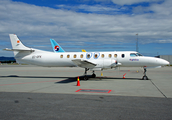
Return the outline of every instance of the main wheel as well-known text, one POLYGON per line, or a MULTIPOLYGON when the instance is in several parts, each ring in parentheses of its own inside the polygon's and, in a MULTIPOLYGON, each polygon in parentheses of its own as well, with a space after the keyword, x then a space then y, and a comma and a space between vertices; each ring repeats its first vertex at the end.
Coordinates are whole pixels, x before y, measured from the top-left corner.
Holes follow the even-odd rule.
POLYGON ((84 80, 88 80, 88 77, 86 76, 84 76, 84 80))
POLYGON ((92 78, 95 78, 96 76, 96 74, 92 74, 92 78))

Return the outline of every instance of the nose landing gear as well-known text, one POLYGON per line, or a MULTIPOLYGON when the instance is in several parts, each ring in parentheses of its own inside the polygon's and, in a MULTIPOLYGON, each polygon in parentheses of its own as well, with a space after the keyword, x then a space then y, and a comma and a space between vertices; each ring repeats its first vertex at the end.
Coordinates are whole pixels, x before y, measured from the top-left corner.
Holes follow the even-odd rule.
POLYGON ((146 75, 146 71, 147 71, 145 67, 144 69, 144 77, 143 75, 142 80, 148 80, 148 77, 146 75))

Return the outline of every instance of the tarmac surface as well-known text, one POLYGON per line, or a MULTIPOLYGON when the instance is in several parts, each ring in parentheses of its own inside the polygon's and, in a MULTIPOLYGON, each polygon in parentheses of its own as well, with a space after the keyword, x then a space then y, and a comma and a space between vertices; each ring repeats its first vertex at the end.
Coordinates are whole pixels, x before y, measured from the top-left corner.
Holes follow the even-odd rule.
MULTIPOLYGON (((103 71, 103 76, 101 76, 101 71, 96 71, 97 78, 91 78, 87 81, 83 80, 84 69, 80 68, 70 68, 66 67, 52 68, 41 67, 26 65, 0 65, 0 120, 5 120, 36 119, 40 120, 55 119, 99 119, 97 120, 104 119, 120 119, 145 119, 168 120, 172 119, 172 67, 165 67, 157 69, 147 69, 147 75, 150 80, 141 80, 143 73, 143 68, 121 68, 103 71), (76 86, 78 75, 80 79, 80 86, 76 86), (122 78, 125 73, 125 79, 122 78)), ((87 74, 92 75, 91 71, 87 74)))

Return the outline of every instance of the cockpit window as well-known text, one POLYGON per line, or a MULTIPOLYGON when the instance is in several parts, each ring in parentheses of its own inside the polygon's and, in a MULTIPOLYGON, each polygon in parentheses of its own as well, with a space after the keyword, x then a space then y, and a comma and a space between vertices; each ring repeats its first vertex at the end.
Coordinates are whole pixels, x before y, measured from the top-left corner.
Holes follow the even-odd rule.
POLYGON ((138 57, 139 56, 144 56, 140 54, 141 53, 136 53, 138 57))
POLYGON ((137 53, 130 53, 130 55, 131 57, 142 56, 141 54, 137 53))
POLYGON ((136 57, 137 55, 134 53, 130 53, 131 58, 132 57, 136 57))

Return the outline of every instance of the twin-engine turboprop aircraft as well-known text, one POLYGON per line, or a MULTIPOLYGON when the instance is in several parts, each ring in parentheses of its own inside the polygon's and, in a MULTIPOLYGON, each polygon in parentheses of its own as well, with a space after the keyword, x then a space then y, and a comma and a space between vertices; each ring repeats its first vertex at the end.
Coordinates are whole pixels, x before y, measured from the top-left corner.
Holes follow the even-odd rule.
MULTIPOLYGON (((143 67, 144 69, 144 75, 142 79, 149 79, 146 75, 146 68, 151 67, 159 67, 164 66, 169 64, 169 62, 160 58, 148 57, 143 56, 137 52, 131 51, 126 51, 116 52, 118 51, 110 52, 56 52, 52 52, 44 51, 24 46, 17 36, 17 35, 13 34, 9 34, 12 46, 13 49, 7 49, 9 48, 3 49, 9 51, 13 51, 14 53, 15 58, 18 63, 24 63, 42 66, 47 67, 78 67, 85 68, 85 75, 84 79, 87 80, 88 78, 87 73, 88 69, 93 71, 92 77, 96 77, 94 71, 98 70, 102 70, 115 68, 119 66, 122 67, 143 67)), ((60 49, 61 47, 57 48, 55 49, 60 49)))

